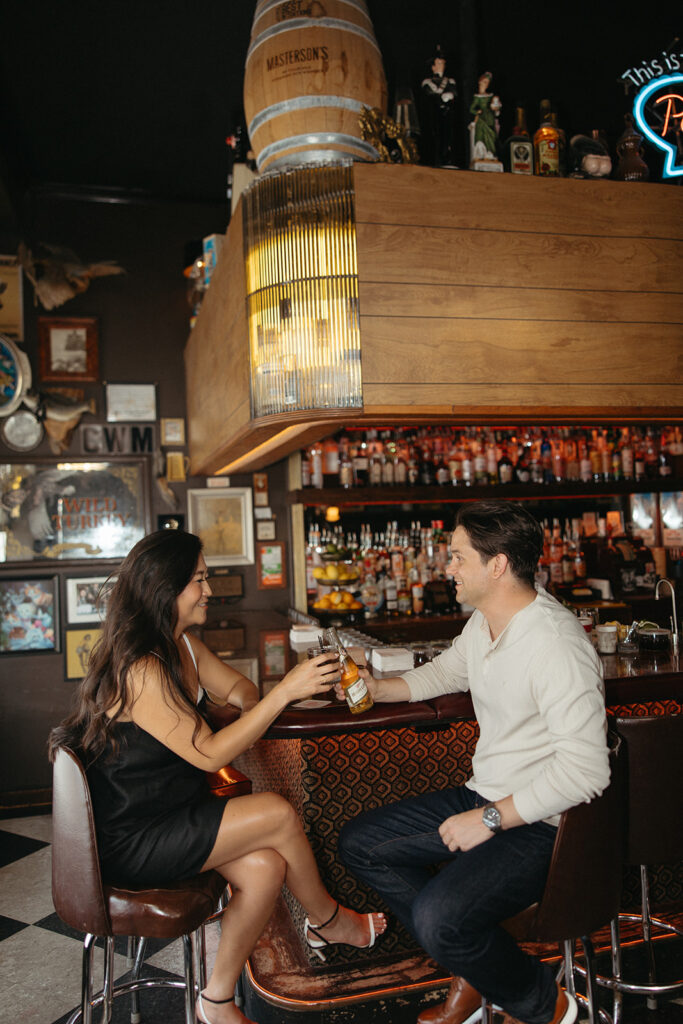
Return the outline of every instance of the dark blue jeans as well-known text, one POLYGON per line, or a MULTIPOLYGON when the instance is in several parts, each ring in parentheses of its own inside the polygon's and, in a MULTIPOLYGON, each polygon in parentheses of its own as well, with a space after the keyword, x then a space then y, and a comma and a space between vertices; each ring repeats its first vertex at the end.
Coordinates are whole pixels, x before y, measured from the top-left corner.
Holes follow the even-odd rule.
POLYGON ((523 952, 499 923, 528 907, 542 895, 557 830, 543 822, 502 831, 470 851, 450 853, 439 835, 438 827, 447 817, 487 803, 484 799, 464 786, 423 795, 362 814, 344 826, 339 839, 340 857, 352 872, 382 896, 391 910, 410 931, 425 951, 453 975, 464 977, 469 984, 525 1024, 547 1024, 553 1015, 557 997, 552 969, 523 952))

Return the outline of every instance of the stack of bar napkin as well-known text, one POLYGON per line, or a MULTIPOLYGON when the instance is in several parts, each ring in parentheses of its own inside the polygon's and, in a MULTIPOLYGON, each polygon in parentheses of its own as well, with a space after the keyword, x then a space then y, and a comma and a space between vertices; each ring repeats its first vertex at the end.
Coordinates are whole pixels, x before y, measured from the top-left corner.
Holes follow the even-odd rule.
POLYGON ((383 672, 388 672, 399 673, 413 668, 414 664, 413 652, 407 648, 401 647, 389 647, 387 648, 374 648, 372 654, 372 662, 373 668, 383 672))

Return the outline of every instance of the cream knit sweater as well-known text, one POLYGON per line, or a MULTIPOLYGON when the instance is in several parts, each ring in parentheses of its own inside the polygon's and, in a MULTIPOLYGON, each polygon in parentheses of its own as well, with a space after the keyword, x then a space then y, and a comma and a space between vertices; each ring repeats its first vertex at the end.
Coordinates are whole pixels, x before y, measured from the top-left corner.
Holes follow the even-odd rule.
POLYGON ((517 811, 527 824, 542 820, 556 825, 563 810, 599 795, 609 782, 602 664, 576 617, 540 587, 533 602, 516 614, 496 640, 492 642, 486 619, 476 610, 450 648, 433 661, 403 674, 411 693, 411 702, 428 699, 447 693, 470 690, 481 734, 473 758, 473 774, 467 785, 489 800, 496 800, 512 794, 517 811))

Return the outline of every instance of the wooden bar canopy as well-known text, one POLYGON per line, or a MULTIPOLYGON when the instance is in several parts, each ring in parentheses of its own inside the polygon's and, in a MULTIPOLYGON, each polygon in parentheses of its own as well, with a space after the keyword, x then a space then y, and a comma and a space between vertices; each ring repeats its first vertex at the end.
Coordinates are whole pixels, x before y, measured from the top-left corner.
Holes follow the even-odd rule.
POLYGON ((668 185, 558 179, 440 170, 405 165, 355 164, 354 171, 363 391, 363 410, 316 410, 251 419, 241 203, 233 216, 219 262, 185 353, 191 473, 204 474, 260 468, 346 424, 383 425, 445 421, 454 423, 571 422, 630 422, 679 419, 683 408, 683 298, 681 290, 683 239, 683 193, 668 185))

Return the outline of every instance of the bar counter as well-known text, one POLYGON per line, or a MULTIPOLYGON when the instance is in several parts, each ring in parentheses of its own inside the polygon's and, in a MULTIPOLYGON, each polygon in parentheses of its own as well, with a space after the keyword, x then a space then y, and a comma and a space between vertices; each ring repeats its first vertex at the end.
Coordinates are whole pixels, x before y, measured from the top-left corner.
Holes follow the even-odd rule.
MULTIPOLYGON (((326 885, 336 898, 362 912, 378 906, 378 900, 346 870, 337 858, 337 837, 343 824, 364 810, 428 791, 466 782, 479 730, 468 693, 443 696, 427 702, 379 704, 361 715, 352 715, 343 701, 314 709, 287 708, 258 743, 236 761, 236 766, 252 780, 254 791, 278 791, 298 810, 326 885)), ((285 894, 248 964, 250 994, 246 1009, 268 1021, 268 1005, 279 1007, 277 1020, 295 1020, 300 1012, 383 998, 415 996, 447 983, 442 969, 422 952, 395 920, 375 951, 335 948, 326 965, 319 965, 302 944, 303 914, 297 902, 285 894)), ((677 655, 603 656, 608 715, 683 714, 683 660, 677 655)), ((626 871, 624 878, 623 907, 639 906, 639 874, 626 871)), ((667 885, 676 885, 682 865, 653 883, 653 902, 665 899, 667 885)), ((211 714, 216 727, 235 719, 234 710, 214 707, 211 714)), ((294 651, 291 663, 307 655, 294 651)), ((552 959, 555 952, 549 948, 543 953, 552 959)))
MULTIPOLYGON (((293 706, 285 710, 265 735, 264 739, 282 739, 372 732, 388 728, 393 729, 409 726, 422 730, 474 719, 474 711, 469 693, 455 693, 424 702, 377 704, 369 711, 359 715, 352 715, 345 703, 334 699, 330 705, 314 709, 299 709, 293 706)), ((683 656, 669 652, 658 654, 640 652, 634 655, 599 655, 603 664, 608 715, 627 713, 624 709, 632 705, 648 705, 652 703, 676 704, 683 700, 683 656)), ((228 707, 212 707, 212 721, 218 727, 236 719, 236 711, 228 707)), ((292 665, 302 652, 292 651, 292 665)))

